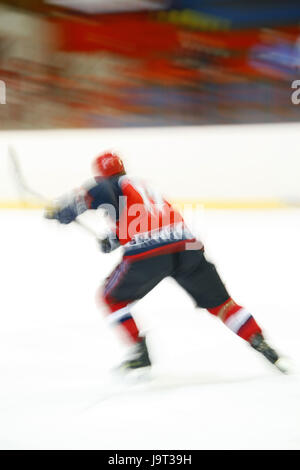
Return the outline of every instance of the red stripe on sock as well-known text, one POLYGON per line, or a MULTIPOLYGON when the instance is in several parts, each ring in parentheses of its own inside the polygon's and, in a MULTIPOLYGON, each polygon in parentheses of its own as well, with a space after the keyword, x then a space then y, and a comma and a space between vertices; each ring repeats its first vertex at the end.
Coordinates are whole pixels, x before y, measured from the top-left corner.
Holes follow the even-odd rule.
POLYGON ((261 333, 262 331, 261 329, 253 317, 250 317, 250 318, 239 330, 237 334, 242 338, 247 341, 249 341, 253 335, 257 333, 261 333))

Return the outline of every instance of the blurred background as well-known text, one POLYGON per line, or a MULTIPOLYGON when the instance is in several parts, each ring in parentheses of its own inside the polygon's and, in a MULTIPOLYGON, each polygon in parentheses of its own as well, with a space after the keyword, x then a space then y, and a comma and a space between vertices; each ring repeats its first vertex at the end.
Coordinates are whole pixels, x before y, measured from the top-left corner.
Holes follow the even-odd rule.
POLYGON ((63 0, 0 0, 0 79, 6 83, 8 106, 0 106, 0 129, 88 128, 249 123, 276 122, 294 122, 300 120, 300 107, 291 104, 292 81, 300 78, 300 0, 63 0))

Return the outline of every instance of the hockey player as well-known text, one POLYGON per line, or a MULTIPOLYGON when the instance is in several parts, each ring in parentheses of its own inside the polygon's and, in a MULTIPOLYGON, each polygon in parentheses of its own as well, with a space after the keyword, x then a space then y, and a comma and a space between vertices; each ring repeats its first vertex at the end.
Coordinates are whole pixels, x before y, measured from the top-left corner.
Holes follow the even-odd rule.
POLYGON ((99 243, 103 253, 108 253, 121 245, 124 249, 122 260, 106 281, 102 298, 107 307, 112 321, 121 326, 135 346, 135 354, 121 365, 127 370, 137 369, 151 365, 145 337, 141 336, 130 309, 131 304, 145 296, 163 279, 170 276, 193 298, 198 307, 207 309, 212 315, 216 316, 233 332, 246 341, 269 361, 283 371, 278 354, 265 341, 261 328, 250 313, 231 298, 217 272, 215 266, 206 259, 203 245, 192 236, 180 214, 164 199, 157 193, 138 181, 127 176, 122 160, 115 153, 107 152, 97 157, 93 165, 95 177, 93 184, 75 193, 67 203, 59 202, 54 209, 47 210, 45 217, 58 220, 61 224, 69 224, 85 211, 91 209, 104 208, 109 215, 114 227, 112 233, 99 243))

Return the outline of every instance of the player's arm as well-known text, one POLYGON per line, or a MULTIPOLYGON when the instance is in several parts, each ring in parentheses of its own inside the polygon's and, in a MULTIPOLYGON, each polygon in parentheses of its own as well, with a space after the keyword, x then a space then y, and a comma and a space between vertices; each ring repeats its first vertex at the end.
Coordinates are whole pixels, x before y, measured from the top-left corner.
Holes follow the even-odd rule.
POLYGON ((91 186, 83 186, 80 190, 74 191, 69 196, 60 198, 59 200, 54 203, 52 207, 46 209, 45 213, 45 217, 49 219, 54 219, 63 224, 68 224, 72 222, 80 215, 86 211, 92 209, 96 209, 104 205, 111 205, 116 208, 117 206, 117 199, 112 188, 107 181, 103 180, 91 186))
MULTIPOLYGON (((91 185, 82 188, 78 191, 72 193, 71 196, 62 198, 51 207, 46 209, 45 213, 45 217, 49 219, 54 219, 63 224, 68 224, 72 222, 81 214, 90 209, 96 209, 105 204, 106 211, 110 204, 114 210, 118 211, 118 198, 109 182, 105 181, 99 182, 98 180, 97 184, 91 185)), ((112 230, 106 237, 98 240, 99 248, 104 253, 110 253, 121 245, 116 235, 112 230)))
POLYGON ((81 191, 77 191, 68 196, 65 196, 55 201, 52 206, 46 208, 44 216, 48 219, 52 219, 56 220, 62 224, 68 224, 75 220, 77 217, 88 209, 87 200, 86 202, 85 194, 81 191))

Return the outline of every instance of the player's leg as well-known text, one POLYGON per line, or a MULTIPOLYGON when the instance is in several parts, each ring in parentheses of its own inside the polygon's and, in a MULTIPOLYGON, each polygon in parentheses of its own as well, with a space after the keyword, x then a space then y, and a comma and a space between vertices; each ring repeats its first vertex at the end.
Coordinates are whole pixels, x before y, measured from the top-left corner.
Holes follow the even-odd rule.
POLYGON ((145 338, 140 335, 139 329, 132 315, 131 310, 132 303, 142 298, 156 286, 161 280, 170 275, 173 268, 172 255, 164 255, 138 261, 129 262, 128 260, 123 260, 106 281, 103 292, 102 297, 107 307, 109 313, 108 318, 111 323, 120 327, 127 337, 135 346, 133 356, 123 363, 123 367, 133 369, 147 366, 151 364, 147 349, 145 338))
POLYGON ((193 297, 196 302, 198 307, 207 309, 212 315, 216 316, 233 332, 249 343, 252 347, 263 354, 268 360, 274 364, 278 361, 279 357, 277 353, 267 344, 263 336, 261 328, 256 321, 252 314, 242 306, 236 303, 230 296, 214 265, 207 261, 202 251, 187 251, 179 254, 178 267, 173 276, 182 287, 193 297))

